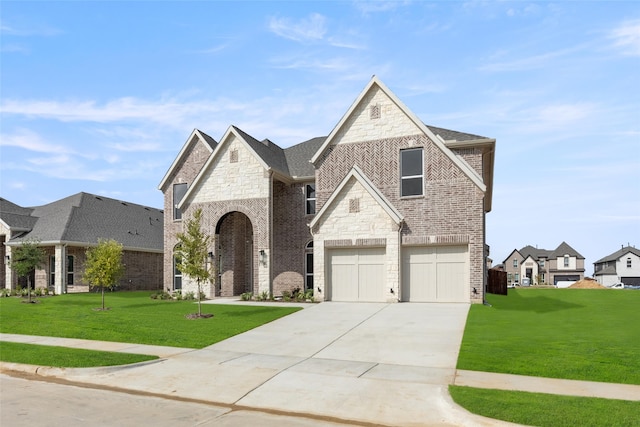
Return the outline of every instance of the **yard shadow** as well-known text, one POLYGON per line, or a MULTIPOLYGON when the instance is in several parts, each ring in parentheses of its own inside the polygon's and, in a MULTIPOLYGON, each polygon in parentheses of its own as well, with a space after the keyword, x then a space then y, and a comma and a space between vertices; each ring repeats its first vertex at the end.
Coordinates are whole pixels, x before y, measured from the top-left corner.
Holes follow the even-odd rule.
POLYGON ((584 305, 562 300, 557 298, 551 298, 544 296, 526 297, 522 297, 520 293, 514 292, 509 292, 508 296, 501 298, 508 298, 508 302, 504 299, 495 302, 494 307, 499 310, 516 311, 526 311, 538 313, 548 313, 572 309, 576 309, 585 307, 584 305), (504 300, 504 304, 500 303, 504 300))

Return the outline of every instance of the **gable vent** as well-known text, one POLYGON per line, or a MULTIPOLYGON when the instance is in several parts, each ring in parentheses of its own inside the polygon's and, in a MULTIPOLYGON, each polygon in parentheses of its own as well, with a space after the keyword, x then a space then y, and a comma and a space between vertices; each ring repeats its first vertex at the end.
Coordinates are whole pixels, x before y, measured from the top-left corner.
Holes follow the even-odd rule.
POLYGON ((373 104, 375 105, 371 105, 370 108, 369 115, 370 113, 370 119, 379 119, 381 115, 381 111, 380 104, 373 104))
POLYGON ((238 161, 238 150, 236 149, 234 149, 230 151, 230 163, 237 163, 238 161))
POLYGON ((359 204, 360 199, 358 198, 354 198, 349 200, 349 213, 358 213, 360 210, 360 202, 359 204))

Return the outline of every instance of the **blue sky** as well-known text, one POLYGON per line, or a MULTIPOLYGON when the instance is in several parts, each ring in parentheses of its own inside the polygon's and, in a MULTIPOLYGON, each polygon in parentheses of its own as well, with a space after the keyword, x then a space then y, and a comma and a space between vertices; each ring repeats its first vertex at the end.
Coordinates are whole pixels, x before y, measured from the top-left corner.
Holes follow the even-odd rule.
POLYGON ((163 196, 156 187, 194 127, 218 140, 231 123, 259 139, 268 138, 284 147, 330 132, 374 73, 427 124, 495 138, 497 142, 493 211, 487 215, 487 239, 495 263, 504 260, 512 250, 529 244, 552 250, 564 240, 586 257, 587 276, 593 273, 593 262, 629 243, 640 248, 640 2, 410 2, 309 2, 7 1, 0 2, 0 196, 23 206, 41 205, 82 191, 161 208, 163 196))

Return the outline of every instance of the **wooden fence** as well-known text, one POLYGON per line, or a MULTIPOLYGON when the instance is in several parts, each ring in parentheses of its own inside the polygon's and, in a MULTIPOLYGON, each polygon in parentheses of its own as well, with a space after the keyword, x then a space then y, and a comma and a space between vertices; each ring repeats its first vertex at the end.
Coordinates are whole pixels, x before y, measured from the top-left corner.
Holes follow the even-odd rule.
POLYGON ((494 294, 507 295, 507 273, 504 271, 489 269, 488 272, 488 276, 487 287, 486 292, 494 294))

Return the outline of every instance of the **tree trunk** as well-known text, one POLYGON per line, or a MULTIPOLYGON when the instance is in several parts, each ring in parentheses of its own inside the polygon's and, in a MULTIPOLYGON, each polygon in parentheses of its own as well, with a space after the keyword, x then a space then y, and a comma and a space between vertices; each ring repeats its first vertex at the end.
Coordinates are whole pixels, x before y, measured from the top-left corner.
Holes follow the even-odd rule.
POLYGON ((200 317, 202 316, 201 307, 201 293, 200 280, 197 280, 198 301, 198 317, 200 317))
POLYGON ((106 310, 105 309, 104 298, 104 286, 101 287, 102 291, 102 311, 106 310))
POLYGON ((31 288, 30 275, 28 275, 27 278, 28 296, 28 302, 31 303, 31 288))

